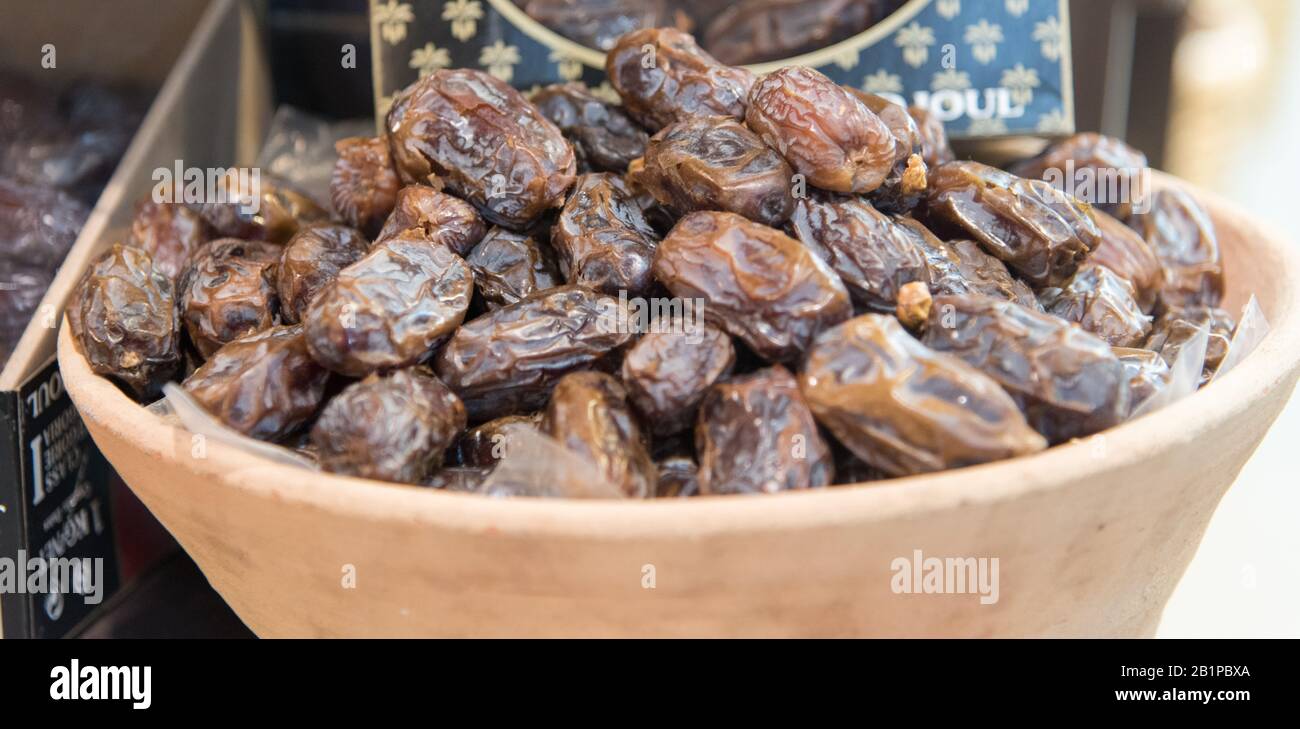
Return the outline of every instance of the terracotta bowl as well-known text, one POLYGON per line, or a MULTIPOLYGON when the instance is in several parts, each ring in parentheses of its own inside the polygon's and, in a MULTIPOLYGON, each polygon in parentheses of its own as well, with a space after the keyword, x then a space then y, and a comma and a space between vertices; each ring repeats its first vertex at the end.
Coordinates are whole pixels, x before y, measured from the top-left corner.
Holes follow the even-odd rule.
POLYGON ((1238 368, 1188 399, 1090 439, 1024 458, 934 475, 800 493, 637 502, 494 499, 340 477, 277 465, 209 441, 206 453, 193 457, 190 435, 153 416, 89 370, 64 326, 58 345, 64 381, 97 444, 131 487, 193 557, 214 587, 260 636, 1151 636, 1217 505, 1292 393, 1300 364, 1300 252, 1286 239, 1262 230, 1229 204, 1197 192, 1214 216, 1227 263, 1231 291, 1227 305, 1235 314, 1253 291, 1273 327, 1264 342, 1238 368), (977 595, 894 591, 898 557, 914 562, 928 558, 997 558, 998 601, 983 605, 977 595))

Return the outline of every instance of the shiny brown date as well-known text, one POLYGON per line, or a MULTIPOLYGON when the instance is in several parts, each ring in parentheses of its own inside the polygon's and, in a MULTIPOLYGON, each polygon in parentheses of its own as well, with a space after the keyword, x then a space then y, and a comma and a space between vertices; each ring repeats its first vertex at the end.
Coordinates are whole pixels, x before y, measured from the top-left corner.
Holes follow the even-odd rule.
POLYGON ((848 319, 852 313, 850 297, 839 277, 815 253, 785 234, 729 212, 698 212, 684 217, 657 248, 654 267, 656 277, 676 296, 685 299, 705 299, 705 319, 744 341, 755 353, 769 361, 789 361, 797 358, 820 331, 848 319))
POLYGON ((347 226, 333 225, 318 225, 302 229, 287 242, 280 256, 276 282, 282 317, 286 323, 298 323, 315 296, 337 277, 339 272, 362 258, 371 244, 356 230, 347 226))
POLYGON ((552 229, 551 241, 558 258, 561 272, 568 283, 579 284, 604 293, 617 294, 623 290, 629 295, 645 294, 653 284, 652 263, 658 236, 644 217, 631 192, 619 177, 608 173, 590 173, 580 176, 552 229))
POLYGON ((699 463, 698 478, 700 494, 773 493, 786 490, 824 487, 834 482, 834 467, 830 448, 823 439, 794 377, 783 366, 778 365, 716 384, 701 403, 695 434, 699 463))
POLYGON ((628 113, 649 131, 655 132, 675 121, 691 116, 728 116, 738 119, 745 118, 746 102, 755 78, 751 72, 742 68, 726 66, 701 49, 690 35, 672 28, 647 28, 623 35, 606 56, 605 70, 611 84, 621 98, 628 113))
POLYGON ((618 322, 628 320, 617 299, 577 286, 565 286, 538 292, 517 302, 499 308, 462 325, 435 357, 437 375, 464 400, 472 423, 538 408, 545 404, 554 382, 569 371, 590 367, 630 341, 633 334, 619 329, 618 322))
POLYGON ((419 484, 441 465, 444 451, 466 424, 465 410, 458 397, 437 379, 415 368, 384 375, 373 374, 349 386, 328 402, 311 431, 311 441, 316 448, 319 464, 325 471, 392 482, 419 484))
POLYGON ((319 363, 338 373, 358 377, 374 371, 400 368, 420 363, 429 357, 435 347, 462 323, 473 294, 473 274, 467 263, 444 245, 432 243, 409 232, 372 247, 364 257, 342 270, 313 299, 303 315, 308 346, 319 363))
POLYGON ((1177 360, 1184 346, 1195 336, 1198 330, 1203 329, 1207 332, 1206 352, 1200 384, 1203 385, 1211 379, 1227 354, 1236 325, 1232 316, 1226 311, 1217 307, 1201 306, 1171 307, 1163 313, 1153 326, 1151 335, 1143 347, 1158 352, 1171 366, 1177 360))
POLYGON ((226 343, 280 323, 280 301, 276 285, 281 248, 271 243, 226 238, 209 242, 193 255, 178 284, 181 310, 186 333, 198 352, 205 358, 226 343))
POLYGON ((689 326, 687 320, 679 317, 671 320, 659 330, 646 333, 628 351, 623 361, 621 373, 632 403, 642 415, 649 429, 656 435, 667 435, 681 431, 692 424, 699 404, 710 387, 727 376, 735 365, 735 351, 729 336, 716 328, 696 322, 689 326))
POLYGON ((262 440, 277 441, 291 434, 315 415, 323 400, 329 373, 315 362, 308 353, 301 325, 282 325, 252 334, 224 345, 183 382, 184 389, 209 412, 229 427, 245 435, 262 440))
POLYGON ((764 144, 760 138, 732 117, 689 117, 669 125, 652 137, 645 151, 644 165, 635 180, 677 216, 700 210, 719 210, 732 212, 766 225, 778 226, 788 218, 793 207, 792 170, 782 157, 764 144))
POLYGON ((827 427, 843 445, 865 462, 897 477, 983 463, 1036 452, 1046 447, 1045 439, 1029 427, 1013 399, 994 381, 956 357, 931 350, 907 333, 893 317, 868 313, 824 332, 817 338, 806 359, 800 379, 803 394, 818 421, 827 427))
POLYGON ((956 355, 991 378, 1018 399, 1029 423, 1052 443, 1089 435, 1122 422, 1129 411, 1126 371, 1105 342, 1071 323, 1004 300, 975 294, 934 296, 930 321, 922 341, 931 348, 956 355))
POLYGON ((399 191, 394 207, 375 241, 375 245, 396 237, 421 237, 432 243, 445 245, 458 255, 465 256, 483 238, 487 229, 482 219, 472 206, 460 199, 423 185, 412 185, 399 191))
POLYGON ((761 78, 754 85, 750 95, 745 119, 748 126, 769 146, 781 153, 797 173, 805 176, 809 184, 829 191, 863 193, 873 191, 881 185, 894 167, 896 142, 887 125, 855 96, 815 70, 804 67, 786 67, 761 78))
POLYGON ((302 226, 328 222, 329 214, 309 197, 280 179, 266 175, 252 175, 247 169, 232 168, 218 180, 217 198, 200 204, 195 208, 213 230, 215 236, 248 240, 263 240, 282 244, 302 226))
POLYGON ((543 430, 566 448, 591 462, 609 482, 630 498, 645 498, 655 495, 658 479, 655 465, 648 451, 635 415, 627 404, 625 389, 616 379, 602 372, 586 371, 566 374, 555 385, 543 419, 543 430))
POLYGON ((362 231, 372 239, 377 236, 384 222, 393 210, 401 183, 392 164, 387 138, 383 137, 349 137, 334 143, 338 158, 332 170, 329 190, 331 203, 339 218, 348 225, 362 231))
POLYGON ((172 281, 155 268, 149 255, 142 249, 116 244, 95 261, 82 277, 66 309, 70 329, 93 371, 121 382, 140 399, 148 399, 158 394, 160 386, 179 371, 181 363, 180 326, 172 281))
POLYGON ((932 294, 978 293, 1014 301, 1035 310, 1042 310, 1034 292, 1022 281, 1014 277, 1000 260, 988 254, 975 241, 965 240, 941 241, 926 228, 915 220, 904 218, 897 222, 916 234, 916 240, 926 259, 929 276, 929 285, 932 294))
POLYGON ((1143 313, 1135 299, 1135 292, 1131 283, 1106 267, 1097 265, 1085 265, 1060 288, 1052 288, 1039 292, 1039 299, 1047 312, 1068 321, 1074 322, 1114 347, 1135 347, 1145 341, 1151 328, 1151 318, 1143 313))
POLYGON ((1168 384, 1170 377, 1170 369, 1164 358, 1157 352, 1146 349, 1115 347, 1111 349, 1124 367, 1129 379, 1130 405, 1130 412, 1134 411, 1168 384))
POLYGON ((514 303, 531 294, 560 285, 563 279, 554 260, 554 255, 549 246, 524 233, 519 233, 500 227, 493 227, 465 260, 473 270, 477 291, 489 309, 514 303))
POLYGON ((1115 218, 1103 212, 1097 211, 1095 217, 1101 237, 1099 244, 1087 262, 1105 266, 1134 285, 1136 299, 1143 312, 1151 313, 1157 304, 1164 282, 1164 270, 1158 258, 1148 245, 1137 233, 1115 218))
POLYGON ((1020 177, 1047 181, 1060 189, 1076 189, 1083 178, 1080 174, 1086 169, 1088 178, 1097 181, 1096 189, 1098 199, 1086 200, 1100 210, 1123 219, 1128 217, 1133 202, 1146 193, 1143 187, 1143 174, 1148 166, 1146 155, 1116 138, 1091 132, 1079 133, 1048 146, 1040 155, 1013 166, 1009 171, 1020 177), (1110 196, 1113 191, 1115 199, 1101 199, 1110 196))
POLYGON ((1223 269, 1217 237, 1212 220, 1202 206, 1187 192, 1177 189, 1163 189, 1152 195, 1150 211, 1132 216, 1130 223, 1141 235, 1161 262, 1165 272, 1165 281, 1160 297, 1168 306, 1215 306, 1221 301, 1224 291, 1223 269))
POLYGON ((942 121, 927 109, 919 106, 908 106, 908 113, 916 122, 919 135, 920 153, 928 168, 933 168, 954 160, 955 156, 950 146, 945 126, 942 121))
POLYGON ((1081 263, 1100 243, 1100 234, 1089 207, 1040 180, 1027 180, 976 162, 960 161, 942 165, 931 171, 926 213, 932 221, 944 224, 977 241, 1034 287, 1057 286, 1073 274, 1081 263))
POLYGON ((130 244, 149 253, 155 269, 176 283, 194 252, 210 239, 210 231, 200 215, 185 205, 174 203, 157 203, 147 199, 138 206, 131 228, 130 244))
POLYGON ((475 467, 490 467, 507 456, 518 434, 524 431, 539 432, 542 420, 542 412, 525 415, 510 415, 494 419, 470 429, 461 435, 456 442, 455 451, 457 460, 461 465, 475 467))
POLYGON ((591 171, 625 173, 632 161, 644 154, 648 138, 647 133, 631 120, 621 108, 609 104, 595 96, 582 84, 571 83, 551 85, 543 88, 530 97, 541 113, 557 126, 573 146, 580 172, 591 171))
POLYGON ((560 205, 577 172, 573 149, 557 127, 514 88, 484 72, 472 69, 436 70, 397 94, 385 120, 393 161, 403 182, 428 184, 431 174, 440 178, 451 192, 473 204, 488 221, 521 231, 548 211, 560 205))

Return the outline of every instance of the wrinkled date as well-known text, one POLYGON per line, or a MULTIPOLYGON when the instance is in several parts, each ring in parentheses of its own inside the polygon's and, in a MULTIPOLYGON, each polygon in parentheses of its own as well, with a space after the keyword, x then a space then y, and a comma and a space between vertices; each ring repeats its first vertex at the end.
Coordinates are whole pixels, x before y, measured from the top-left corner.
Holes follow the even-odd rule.
POLYGON ((437 344, 461 325, 473 294, 473 274, 467 263, 445 246, 407 234, 375 246, 361 259, 347 267, 312 300, 303 317, 308 345, 316 360, 335 372, 356 377, 378 370, 401 368, 425 361, 437 344))
POLYGON ((1170 378, 1170 369, 1164 358, 1157 352, 1147 349, 1115 347, 1112 350, 1123 366, 1129 379, 1130 405, 1130 412, 1136 411, 1140 406, 1166 386, 1170 378))
POLYGON ((156 270, 148 254, 140 249, 117 244, 95 261, 82 277, 67 308, 69 325, 93 371, 124 383, 141 400, 157 394, 161 385, 177 372, 181 364, 180 327, 172 282, 156 270))
POLYGON ((615 294, 621 291, 634 295, 647 292, 653 283, 652 264, 658 235, 644 218, 632 194, 620 178, 608 173, 590 173, 580 177, 552 230, 552 245, 558 256, 561 271, 568 283, 583 285, 601 292, 615 294))
POLYGON ((658 480, 655 465, 647 449, 635 417, 628 405, 624 388, 616 379, 602 372, 586 371, 564 375, 555 385, 543 419, 543 430, 567 449, 592 462, 609 482, 629 498, 647 498, 655 493, 658 480))
POLYGON ((1145 341, 1151 328, 1151 318, 1143 313, 1136 301, 1134 289, 1131 283, 1104 266, 1086 264, 1060 288, 1047 289, 1039 293, 1039 299, 1047 312, 1065 320, 1078 323, 1084 329, 1094 334, 1113 347, 1135 347, 1145 341))
POLYGON ((950 146, 945 126, 941 120, 927 109, 919 106, 908 106, 908 114, 916 121, 919 138, 919 152, 928 168, 932 168, 953 161, 955 156, 950 146))
POLYGON ((391 160, 387 138, 381 137, 350 137, 334 143, 338 158, 332 170, 329 190, 331 204, 341 220, 350 226, 362 231, 370 238, 375 238, 394 207, 401 184, 391 160))
POLYGON ((573 149, 558 129, 514 88, 486 73, 471 69, 437 70, 398 93, 385 121, 395 166, 405 183, 428 183, 434 174, 443 180, 450 191, 473 204, 491 222, 522 231, 549 210, 560 205, 577 172, 573 149))
POLYGON ((777 365, 715 385, 706 396, 700 408, 695 434, 699 463, 698 478, 700 494, 763 493, 828 486, 835 480, 831 450, 823 439, 794 377, 784 367, 777 365))
POLYGON ((754 75, 746 69, 726 66, 701 49, 690 35, 671 28, 647 28, 623 35, 606 56, 606 74, 629 114, 648 130, 655 132, 675 121, 691 116, 728 116, 738 119, 745 118, 747 98, 754 83, 754 75))
POLYGON ((1089 132, 1076 134, 1049 146, 1039 155, 1012 167, 1010 172, 1021 177, 1046 181, 1069 188, 1080 171, 1088 170, 1107 186, 1113 185, 1117 199, 1099 199, 1089 201, 1099 209, 1122 219, 1128 217, 1134 201, 1146 192, 1142 187, 1142 173, 1149 166, 1145 154, 1113 137, 1089 132))
POLYGON ((437 375, 462 398, 474 423, 517 412, 533 410, 545 404, 554 382, 567 372, 591 366, 630 341, 633 335, 617 326, 628 317, 617 299, 577 286, 564 286, 533 294, 513 304, 502 307, 462 325, 435 357, 437 375))
POLYGON ((896 477, 978 464, 1035 452, 1046 448, 1045 440, 1029 426, 1013 400, 996 382, 954 356, 932 351, 911 336, 891 317, 867 313, 821 334, 808 354, 800 379, 803 394, 814 414, 854 455, 896 477))
POLYGON ((540 243, 528 234, 514 232, 504 228, 493 227, 466 259, 473 270, 477 290, 489 309, 514 303, 534 293, 560 285, 563 281, 549 246, 540 243))
POLYGON ((192 256, 209 238, 209 232, 204 221, 197 213, 181 204, 171 203, 157 203, 147 199, 138 207, 132 223, 130 238, 131 244, 147 252, 153 261, 154 268, 174 282, 178 280, 192 256))
POLYGON ((282 248, 269 243, 226 238, 211 241, 195 253, 180 279, 178 291, 185 330, 198 352, 205 358, 226 343, 280 323, 280 302, 275 281, 282 248))
POLYGON ((941 241, 916 220, 900 219, 898 223, 912 231, 926 259, 930 286, 933 294, 978 293, 1014 301, 1035 310, 1042 310, 1034 292, 1022 281, 1014 277, 1000 260, 983 251, 976 242, 968 240, 941 241))
POLYGON ((281 180, 265 175, 258 175, 255 185, 252 176, 232 168, 227 174, 219 179, 217 199, 200 204, 195 208, 213 230, 216 236, 248 240, 263 240, 282 244, 302 226, 330 221, 328 213, 307 196, 297 191, 281 180))
POLYGON ((781 153, 797 173, 804 175, 809 184, 829 191, 863 193, 873 191, 881 185, 894 167, 896 142, 887 125, 855 96, 817 71, 804 67, 787 67, 762 77, 752 88, 745 118, 747 125, 771 147, 781 153))
POLYGON ((472 206, 460 199, 423 185, 405 187, 398 193, 394 207, 375 241, 376 245, 390 239, 400 237, 420 237, 432 243, 445 245, 458 255, 465 256, 483 238, 487 229, 482 219, 472 206))
POLYGON ((1164 282, 1164 270, 1157 256, 1139 235, 1117 219, 1103 212, 1096 212, 1095 217, 1101 237, 1099 244, 1087 262, 1104 266, 1130 282, 1134 286, 1136 300, 1144 313, 1151 313, 1157 304, 1164 282))
POLYGON ((707 321, 742 339, 756 354, 770 361, 787 361, 797 358, 820 331, 848 319, 852 313, 850 298, 842 282, 824 261, 802 244, 776 230, 731 213, 699 212, 684 217, 657 248, 654 266, 655 275, 675 296, 685 299, 704 298, 707 321))
POLYGON ((912 281, 927 281, 928 272, 926 258, 916 239, 919 234, 911 228, 897 223, 859 197, 806 197, 797 202, 790 226, 796 237, 830 266, 847 287, 856 303, 879 312, 892 312, 897 304, 900 287, 912 281))
POLYGON ((689 331, 684 320, 678 318, 670 321, 668 327, 645 334, 628 351, 622 363, 622 377, 632 403, 643 416, 651 431, 658 436, 676 433, 690 426, 700 402, 710 386, 729 375, 735 363, 735 352, 729 336, 712 326, 700 326, 694 331, 689 331))
POLYGON ((490 467, 508 455, 510 449, 524 431, 531 433, 539 432, 542 421, 542 412, 525 415, 515 415, 505 416, 491 420, 468 430, 458 438, 455 448, 456 459, 461 465, 473 467, 490 467))
POLYGON ((927 204, 929 217, 963 231, 964 235, 975 239, 1034 287, 1057 286, 1074 273, 1080 264, 1100 242, 1100 235, 1090 208, 1041 180, 1027 180, 976 162, 960 161, 942 165, 931 172, 927 204))
POLYGON ((369 243, 356 229, 337 225, 320 225, 302 229, 290 239, 282 251, 277 272, 277 285, 282 317, 286 323, 298 323, 315 296, 337 277, 341 270, 361 259, 369 248, 369 243))
POLYGON ((1223 270, 1216 233, 1208 213, 1186 192, 1176 189, 1164 189, 1153 194, 1150 212, 1132 216, 1130 223, 1144 238, 1164 267, 1165 281, 1161 294, 1165 303, 1171 306, 1215 306, 1221 301, 1224 290, 1223 270))
POLYGON ((1004 300, 974 294, 936 296, 923 342, 934 349, 955 354, 1002 385, 1007 391, 1017 396, 1030 424, 1053 444, 1092 434, 1122 422, 1129 410, 1126 373, 1108 344, 1071 323, 1004 300))
POLYGON ((1220 308, 1205 306, 1172 307, 1162 314, 1153 327, 1151 335, 1144 347, 1160 353, 1168 364, 1174 365, 1184 346, 1203 328, 1207 333, 1206 351, 1200 384, 1204 384, 1211 379, 1226 355, 1236 326, 1234 319, 1228 312, 1220 308))
POLYGON ((573 146, 580 172, 595 171, 624 174, 632 161, 645 153, 648 135, 628 117, 621 108, 608 104, 595 96, 582 84, 571 83, 546 86, 530 97, 541 113, 559 128, 573 146))
POLYGON ((315 415, 323 400, 329 374, 308 353, 301 325, 283 325, 255 333, 222 346, 198 369, 183 382, 184 389, 212 414, 229 427, 245 435, 262 440, 278 441, 293 433, 315 415))
POLYGON ((703 35, 705 46, 723 62, 731 64, 749 64, 785 58, 836 43, 869 28, 900 4, 894 0, 741 0, 731 4, 709 23, 703 35))
POLYGON ((850 87, 845 87, 885 123, 895 140, 895 152, 893 168, 881 186, 870 195, 874 204, 888 212, 900 214, 909 212, 923 200, 927 185, 927 167, 921 155, 921 132, 915 120, 904 107, 883 97, 850 87))
POLYGON ((742 124, 731 117, 691 117, 665 127, 651 139, 645 151, 644 163, 635 180, 677 216, 700 210, 720 210, 735 213, 765 225, 778 226, 788 218, 793 207, 792 170, 785 160, 742 124))
POLYGON ((458 397, 437 379, 417 370, 400 370, 385 376, 375 374, 350 385, 329 401, 311 431, 311 441, 316 448, 320 467, 330 472, 401 483, 420 483, 441 465, 444 451, 466 424, 465 410, 458 397))

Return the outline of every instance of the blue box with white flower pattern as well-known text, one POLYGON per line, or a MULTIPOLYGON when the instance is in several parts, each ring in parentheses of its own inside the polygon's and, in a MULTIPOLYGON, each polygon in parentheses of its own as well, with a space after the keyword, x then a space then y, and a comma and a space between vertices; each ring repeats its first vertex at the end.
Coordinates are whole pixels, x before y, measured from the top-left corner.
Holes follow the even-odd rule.
POLYGON ((376 112, 381 119, 396 92, 436 68, 478 67, 524 90, 556 82, 583 81, 599 95, 618 101, 603 74, 604 52, 620 32, 647 25, 675 25, 694 32, 704 47, 727 62, 738 46, 734 39, 821 38, 825 43, 792 48, 788 56, 745 64, 759 74, 787 65, 811 66, 838 82, 927 108, 945 123, 953 138, 991 137, 1022 134, 1068 135, 1074 128, 1068 0, 731 0, 727 2, 650 0, 371 0, 370 13, 376 112))

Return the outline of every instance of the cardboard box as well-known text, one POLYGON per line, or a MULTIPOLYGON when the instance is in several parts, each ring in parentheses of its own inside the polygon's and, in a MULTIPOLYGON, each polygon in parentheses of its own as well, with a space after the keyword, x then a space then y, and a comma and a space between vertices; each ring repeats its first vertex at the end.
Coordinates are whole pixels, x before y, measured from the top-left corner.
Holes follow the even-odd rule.
MULTIPOLYGON (((749 66, 759 74, 787 65, 810 65, 840 83, 930 108, 946 124, 953 139, 996 137, 1021 134, 1065 135, 1074 131, 1074 118, 1068 0, 910 0, 889 16, 861 33, 822 48, 785 59, 749 66)), ((579 81, 612 95, 604 76, 604 53, 569 39, 533 19, 513 0, 371 0, 371 41, 377 118, 382 119, 395 93, 435 68, 478 67, 522 89, 564 81, 579 81)))
POLYGON ((173 0, 162 4, 148 0, 62 0, 56 13, 45 3, 5 3, 0 12, 0 65, 54 88, 87 77, 112 83, 127 81, 159 90, 149 111, 0 377, 0 557, 11 570, 34 557, 102 560, 103 602, 89 604, 78 595, 36 594, 14 589, 0 590, 0 627, 3 637, 57 637, 76 631, 123 586, 153 563, 167 547, 166 535, 113 474, 95 448, 63 388, 54 356, 57 330, 67 298, 91 260, 129 225, 135 202, 148 194, 153 169, 184 160, 186 165, 215 166, 253 158, 268 116, 266 75, 252 20, 245 5, 233 0, 173 0), (44 45, 55 46, 58 60, 54 70, 40 67, 44 45))

